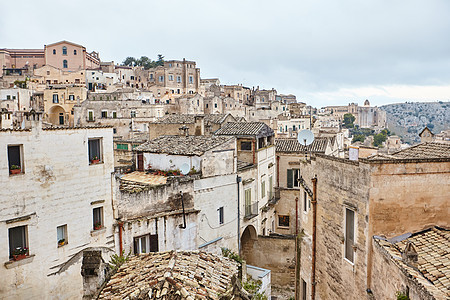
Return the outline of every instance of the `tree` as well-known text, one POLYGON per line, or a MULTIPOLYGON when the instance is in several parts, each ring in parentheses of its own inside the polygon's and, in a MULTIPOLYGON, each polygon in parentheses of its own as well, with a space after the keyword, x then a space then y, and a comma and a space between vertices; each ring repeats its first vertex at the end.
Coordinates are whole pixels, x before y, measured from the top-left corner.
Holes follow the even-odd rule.
POLYGON ((358 141, 363 142, 364 142, 365 138, 365 136, 361 134, 358 134, 354 135, 354 136, 352 140, 352 143, 354 143, 358 141))
POLYGON ((382 146, 383 142, 385 142, 387 138, 387 135, 383 133, 379 133, 379 134, 374 135, 374 139, 373 144, 375 147, 379 147, 382 146))
POLYGON ((135 58, 133 57, 127 57, 123 62, 122 64, 126 66, 133 66, 137 64, 137 62, 135 58))
POLYGON ((344 127, 347 128, 353 128, 354 126, 353 122, 355 121, 355 117, 350 113, 346 113, 345 115, 344 113, 344 127))

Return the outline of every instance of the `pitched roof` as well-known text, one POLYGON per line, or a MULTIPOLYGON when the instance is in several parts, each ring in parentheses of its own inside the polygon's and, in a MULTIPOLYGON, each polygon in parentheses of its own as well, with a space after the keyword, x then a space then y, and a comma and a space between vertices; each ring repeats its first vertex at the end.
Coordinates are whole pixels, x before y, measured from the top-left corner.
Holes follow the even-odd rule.
POLYGON ((269 126, 262 122, 228 122, 214 133, 217 135, 223 135, 244 136, 270 136, 274 134, 273 130, 269 126))
POLYGON ((325 153, 328 143, 331 142, 330 138, 324 137, 319 137, 314 139, 313 143, 305 147, 305 146, 300 144, 297 139, 293 138, 287 138, 275 139, 276 152, 287 152, 285 153, 294 152, 306 152, 304 151, 314 152, 325 153))
POLYGON ((435 227, 410 235, 406 235, 407 238, 400 239, 402 237, 387 240, 378 237, 374 237, 375 242, 382 247, 389 256, 392 261, 404 272, 410 277, 414 279, 418 284, 423 286, 434 296, 438 299, 450 298, 450 231, 439 227, 435 227), (417 269, 406 263, 401 257, 408 243, 412 244, 418 255, 417 269))
POLYGON ((379 155, 367 158, 370 160, 387 159, 446 159, 450 158, 450 144, 446 143, 432 142, 428 142, 426 143, 422 143, 393 153, 389 155, 379 155))
POLYGON ((196 156, 203 155, 207 151, 216 147, 230 140, 230 137, 220 136, 177 136, 173 135, 171 136, 167 135, 158 137, 135 148, 136 151, 156 153, 163 153, 177 155, 185 155, 189 156, 196 155, 196 156))
POLYGON ((190 114, 171 114, 160 118, 155 122, 157 123, 168 124, 187 124, 194 123, 195 121, 195 117, 201 117, 203 116, 205 124, 209 124, 211 123, 216 124, 220 124, 224 122, 225 120, 230 114, 208 114, 202 115, 190 114))
POLYGON ((218 294, 224 294, 232 284, 231 280, 233 276, 237 275, 238 268, 235 262, 227 258, 203 252, 193 251, 169 251, 164 252, 145 254, 131 257, 129 261, 125 262, 111 278, 99 295, 98 299, 159 299, 163 300, 174 299, 219 299, 218 294))

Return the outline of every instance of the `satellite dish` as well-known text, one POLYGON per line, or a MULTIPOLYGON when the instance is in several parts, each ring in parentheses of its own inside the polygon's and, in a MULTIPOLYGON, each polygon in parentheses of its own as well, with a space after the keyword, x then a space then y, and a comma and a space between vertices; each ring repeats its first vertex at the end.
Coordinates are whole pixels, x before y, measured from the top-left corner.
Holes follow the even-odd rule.
POLYGON ((314 140, 314 134, 309 130, 303 130, 298 133, 297 138, 298 142, 302 145, 307 146, 311 144, 314 140))
POLYGON ((190 169, 189 165, 186 163, 185 163, 181 165, 180 170, 183 175, 187 175, 189 173, 190 169))

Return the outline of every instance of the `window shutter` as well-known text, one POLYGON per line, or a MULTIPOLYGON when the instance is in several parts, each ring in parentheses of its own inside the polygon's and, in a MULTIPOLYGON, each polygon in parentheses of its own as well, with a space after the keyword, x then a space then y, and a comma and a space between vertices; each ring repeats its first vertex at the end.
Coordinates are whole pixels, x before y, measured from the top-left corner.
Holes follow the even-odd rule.
POLYGON ((292 169, 288 169, 287 172, 287 187, 289 188, 293 188, 293 171, 292 169))

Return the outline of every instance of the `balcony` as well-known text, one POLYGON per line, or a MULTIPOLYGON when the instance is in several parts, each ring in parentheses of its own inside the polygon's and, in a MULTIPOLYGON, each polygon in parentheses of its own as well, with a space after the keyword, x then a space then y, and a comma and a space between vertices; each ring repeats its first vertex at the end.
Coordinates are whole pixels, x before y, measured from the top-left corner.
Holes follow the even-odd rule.
POLYGON ((274 190, 268 192, 268 203, 269 205, 273 205, 277 203, 280 198, 280 189, 278 188, 274 188, 274 190))
POLYGON ((258 214, 258 202, 255 202, 255 203, 247 205, 245 205, 245 212, 244 219, 248 220, 253 218, 257 216, 258 214))

